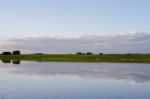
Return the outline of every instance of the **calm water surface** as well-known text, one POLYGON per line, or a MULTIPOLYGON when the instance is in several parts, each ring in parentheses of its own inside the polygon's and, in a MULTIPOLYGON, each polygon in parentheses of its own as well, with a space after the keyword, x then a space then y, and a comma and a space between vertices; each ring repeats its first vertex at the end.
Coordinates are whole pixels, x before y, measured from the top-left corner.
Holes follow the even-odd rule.
POLYGON ((0 99, 150 99, 150 64, 131 64, 123 63, 125 64, 119 63, 73 63, 53 62, 48 63, 44 62, 21 62, 21 64, 12 64, 8 62, 4 63, 0 62, 0 99))

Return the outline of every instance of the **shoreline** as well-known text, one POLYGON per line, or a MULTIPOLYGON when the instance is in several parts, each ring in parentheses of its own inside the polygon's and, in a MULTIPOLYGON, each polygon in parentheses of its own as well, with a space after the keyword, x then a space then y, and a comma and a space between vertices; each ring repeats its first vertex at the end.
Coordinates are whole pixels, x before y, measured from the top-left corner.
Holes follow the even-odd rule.
POLYGON ((107 54, 99 55, 95 54, 89 55, 85 55, 69 54, 43 54, 39 55, 33 54, 23 54, 21 55, 0 55, 0 60, 14 60, 31 61, 48 62, 88 62, 86 63, 91 62, 104 62, 121 63, 150 63, 150 54, 133 54, 129 55, 125 54, 107 54))

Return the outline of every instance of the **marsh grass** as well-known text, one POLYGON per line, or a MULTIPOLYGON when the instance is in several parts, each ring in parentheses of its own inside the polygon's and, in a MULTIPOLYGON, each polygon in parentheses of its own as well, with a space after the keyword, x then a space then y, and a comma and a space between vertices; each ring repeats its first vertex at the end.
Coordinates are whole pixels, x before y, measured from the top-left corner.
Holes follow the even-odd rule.
POLYGON ((123 62, 140 63, 150 63, 150 54, 134 54, 130 55, 126 54, 112 54, 98 55, 94 54, 96 55, 84 55, 68 54, 38 54, 40 55, 32 54, 24 54, 22 55, 0 55, 0 59, 3 60, 11 60, 9 59, 16 60, 23 60, 32 61, 36 61, 43 62, 41 61, 50 62, 123 62))

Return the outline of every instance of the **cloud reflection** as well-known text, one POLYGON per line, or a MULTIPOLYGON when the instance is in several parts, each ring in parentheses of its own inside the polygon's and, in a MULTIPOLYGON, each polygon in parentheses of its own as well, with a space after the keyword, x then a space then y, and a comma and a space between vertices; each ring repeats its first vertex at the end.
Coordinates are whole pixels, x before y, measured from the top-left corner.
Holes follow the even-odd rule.
POLYGON ((0 73, 3 73, 13 75, 19 75, 21 74, 26 76, 35 77, 45 77, 43 76, 50 77, 67 77, 65 76, 72 77, 79 77, 82 79, 103 79, 120 80, 127 81, 131 83, 138 83, 149 82, 150 80, 150 68, 149 64, 131 64, 123 63, 125 64, 117 63, 74 63, 52 62, 48 63, 44 62, 40 63, 36 62, 24 62, 20 65, 16 65, 10 64, 11 65, 5 64, 1 64, 0 67, 0 71, 4 71, 0 73))

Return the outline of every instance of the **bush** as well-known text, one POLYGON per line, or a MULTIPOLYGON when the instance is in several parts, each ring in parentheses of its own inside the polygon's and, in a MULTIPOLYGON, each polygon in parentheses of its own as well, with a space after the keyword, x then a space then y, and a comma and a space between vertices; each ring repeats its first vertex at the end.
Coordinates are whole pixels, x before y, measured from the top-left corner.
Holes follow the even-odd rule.
POLYGON ((11 55, 11 52, 3 52, 2 55, 11 55))
POLYGON ((88 52, 85 54, 89 55, 92 55, 92 52, 88 52))
POLYGON ((84 54, 82 52, 78 52, 75 54, 79 55, 84 54))
POLYGON ((129 53, 125 54, 128 55, 132 55, 129 53))
POLYGON ((103 55, 103 53, 99 53, 99 55, 103 55))
POLYGON ((21 52, 19 51, 14 51, 13 50, 12 55, 21 55, 21 52))

